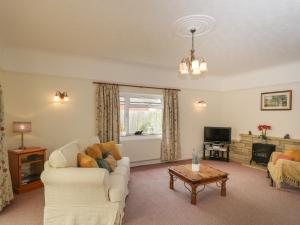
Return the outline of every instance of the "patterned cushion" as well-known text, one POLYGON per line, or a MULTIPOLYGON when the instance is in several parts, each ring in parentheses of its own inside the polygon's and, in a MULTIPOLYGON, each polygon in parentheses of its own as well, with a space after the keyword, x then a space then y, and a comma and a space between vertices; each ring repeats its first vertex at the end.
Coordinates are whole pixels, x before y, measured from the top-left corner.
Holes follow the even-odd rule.
POLYGON ((100 169, 101 168, 107 169, 110 173, 113 172, 113 171, 109 164, 105 159, 101 158, 97 158, 96 161, 100 169))
POLYGON ((112 155, 108 155, 105 159, 105 162, 106 160, 109 164, 113 172, 115 170, 117 166, 117 162, 113 156, 112 155))

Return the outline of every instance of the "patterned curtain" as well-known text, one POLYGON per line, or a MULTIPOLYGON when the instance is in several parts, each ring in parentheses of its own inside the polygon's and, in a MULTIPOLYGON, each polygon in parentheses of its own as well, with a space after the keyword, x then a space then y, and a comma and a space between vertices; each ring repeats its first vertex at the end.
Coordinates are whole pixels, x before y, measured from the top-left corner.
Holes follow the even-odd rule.
POLYGON ((164 101, 163 124, 162 138, 161 153, 161 159, 164 161, 172 161, 180 158, 181 154, 180 136, 179 121, 178 98, 178 91, 176 90, 164 90, 164 101))
POLYGON ((13 194, 11 180, 11 176, 10 176, 8 160, 7 148, 5 140, 4 118, 3 98, 2 93, 2 88, 0 84, 0 212, 13 198, 13 194))
POLYGON ((101 142, 105 142, 114 140, 115 142, 119 143, 120 129, 120 111, 119 90, 119 86, 110 84, 98 84, 96 96, 96 102, 97 110, 96 115, 97 127, 97 131, 100 141, 101 142))

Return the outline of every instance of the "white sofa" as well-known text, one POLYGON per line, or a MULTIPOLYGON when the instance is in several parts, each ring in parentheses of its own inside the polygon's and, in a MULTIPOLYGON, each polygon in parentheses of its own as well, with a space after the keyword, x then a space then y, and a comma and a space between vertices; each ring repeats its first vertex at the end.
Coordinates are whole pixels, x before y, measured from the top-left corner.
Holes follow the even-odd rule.
POLYGON ((45 192, 44 225, 121 225, 124 213, 125 199, 128 194, 128 185, 130 174, 130 161, 128 157, 122 157, 122 159, 117 161, 117 167, 115 171, 109 174, 106 169, 98 168, 77 168, 77 154, 85 150, 89 144, 99 143, 99 139, 96 137, 87 140, 74 141, 52 152, 48 160, 45 164, 45 168, 41 176, 41 178, 44 184, 45 192))

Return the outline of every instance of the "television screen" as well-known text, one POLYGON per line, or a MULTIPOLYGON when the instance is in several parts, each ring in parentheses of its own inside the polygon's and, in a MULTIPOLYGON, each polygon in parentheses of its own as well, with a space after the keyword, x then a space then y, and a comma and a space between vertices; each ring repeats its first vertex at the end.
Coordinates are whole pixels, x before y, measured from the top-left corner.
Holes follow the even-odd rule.
POLYGON ((208 142, 223 143, 231 143, 231 128, 229 127, 204 127, 204 142, 208 142))

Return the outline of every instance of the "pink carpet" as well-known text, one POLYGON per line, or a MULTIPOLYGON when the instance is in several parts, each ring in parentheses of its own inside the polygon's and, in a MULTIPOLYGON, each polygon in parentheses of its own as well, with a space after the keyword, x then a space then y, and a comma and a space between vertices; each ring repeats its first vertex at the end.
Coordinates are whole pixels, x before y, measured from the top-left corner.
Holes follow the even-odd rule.
MULTIPOLYGON (((213 184, 206 187, 205 191, 198 194, 198 198, 196 206, 190 204, 190 194, 184 187, 181 181, 175 181, 175 191, 169 190, 168 186, 169 178, 166 168, 171 164, 163 165, 149 166, 133 168, 132 171, 130 185, 130 194, 128 197, 125 212, 124 225, 295 225, 299 224, 300 194, 300 190, 286 187, 279 191, 274 188, 269 186, 269 179, 266 178, 265 172, 251 168, 240 166, 239 164, 213 161, 206 161, 204 162, 229 173, 230 180, 227 183, 227 197, 221 197, 219 189, 213 184)), ((43 209, 43 189, 30 192, 20 195, 16 195, 15 199, 0 215, 0 225, 42 225, 43 209)))

